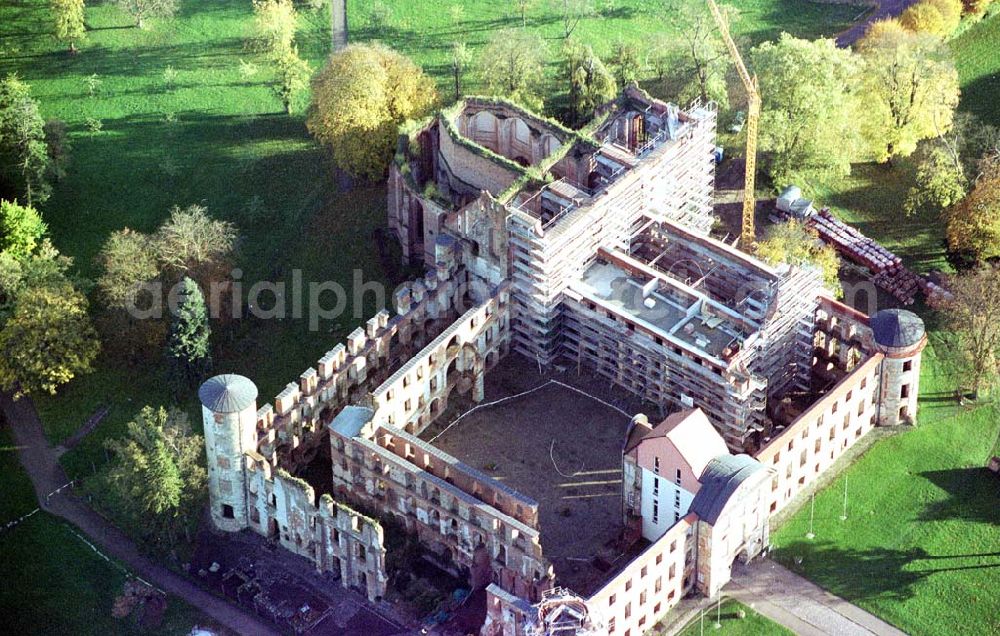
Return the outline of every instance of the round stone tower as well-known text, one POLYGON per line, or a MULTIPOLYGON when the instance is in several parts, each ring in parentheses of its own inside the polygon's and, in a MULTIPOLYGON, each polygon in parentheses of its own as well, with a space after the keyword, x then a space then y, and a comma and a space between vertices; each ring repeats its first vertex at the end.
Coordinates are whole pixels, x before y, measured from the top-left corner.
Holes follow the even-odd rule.
POLYGON ((233 374, 224 374, 209 379, 198 389, 202 407, 208 474, 208 483, 212 521, 218 529, 226 531, 238 531, 248 526, 248 515, 245 466, 243 456, 246 451, 256 451, 257 388, 252 381, 245 377, 233 374))
POLYGON ((886 309, 878 312, 871 317, 870 324, 878 350, 885 356, 880 373, 878 424, 885 426, 916 422, 921 354, 927 342, 923 320, 912 312, 901 309, 886 309))

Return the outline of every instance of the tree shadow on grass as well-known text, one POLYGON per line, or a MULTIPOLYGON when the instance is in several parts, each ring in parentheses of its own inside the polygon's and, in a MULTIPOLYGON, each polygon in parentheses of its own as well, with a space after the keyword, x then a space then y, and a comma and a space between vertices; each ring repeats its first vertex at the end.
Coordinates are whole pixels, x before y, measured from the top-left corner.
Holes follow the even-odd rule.
POLYGON ((816 541, 798 540, 776 550, 773 555, 790 569, 851 602, 879 600, 903 601, 913 597, 916 585, 935 574, 952 571, 1000 568, 1000 552, 991 552, 968 554, 930 554, 922 548, 903 550, 880 548, 861 550, 846 548, 828 541, 816 541))
MULTIPOLYGON (((1000 480, 984 467, 972 467, 933 471, 926 471, 918 474, 934 484, 948 495, 945 500, 929 503, 918 517, 922 521, 958 520, 995 525, 1000 525, 1000 506, 998 506, 997 493, 1000 480)), ((984 449, 984 454, 990 449, 984 449)))

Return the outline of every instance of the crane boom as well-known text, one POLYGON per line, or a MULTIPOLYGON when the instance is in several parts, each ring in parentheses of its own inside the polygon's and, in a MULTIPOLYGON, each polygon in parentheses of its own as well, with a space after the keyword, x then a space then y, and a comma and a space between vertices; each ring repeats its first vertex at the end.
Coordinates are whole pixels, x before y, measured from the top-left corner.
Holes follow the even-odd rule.
POLYGON ((746 126, 745 176, 744 183, 741 239, 741 245, 745 250, 752 251, 755 246, 755 185, 757 140, 761 103, 756 75, 751 76, 729 31, 727 20, 720 10, 715 0, 707 0, 708 5, 747 93, 748 111, 746 126))

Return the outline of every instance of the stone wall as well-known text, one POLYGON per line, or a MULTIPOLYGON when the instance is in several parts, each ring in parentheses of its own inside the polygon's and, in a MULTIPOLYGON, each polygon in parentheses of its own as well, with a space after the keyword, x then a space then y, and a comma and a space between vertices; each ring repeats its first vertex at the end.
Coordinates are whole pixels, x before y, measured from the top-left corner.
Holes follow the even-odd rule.
POLYGON ((333 572, 345 587, 358 589, 371 601, 381 600, 386 591, 385 552, 383 529, 378 522, 334 500, 330 495, 323 495, 317 506, 313 487, 280 469, 273 472, 270 463, 257 453, 248 453, 245 461, 250 529, 275 540, 284 548, 313 562, 318 572, 333 572))

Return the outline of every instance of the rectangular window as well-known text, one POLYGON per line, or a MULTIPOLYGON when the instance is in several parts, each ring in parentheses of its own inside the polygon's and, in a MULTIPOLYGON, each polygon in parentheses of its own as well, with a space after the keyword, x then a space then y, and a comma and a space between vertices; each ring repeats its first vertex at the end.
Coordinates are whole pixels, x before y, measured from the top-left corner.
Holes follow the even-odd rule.
POLYGON ((910 385, 906 384, 902 385, 900 393, 900 398, 908 398, 909 394, 909 386, 910 385))
POLYGON ((655 474, 659 474, 660 470, 660 461, 658 456, 656 456, 655 458, 654 456, 654 461, 653 470, 655 474))
POLYGON ((902 370, 905 372, 910 371, 912 368, 912 361, 905 361, 903 364, 902 370))
POLYGON ((676 469, 675 483, 678 485, 682 484, 681 483, 681 471, 680 469, 676 469))
POLYGON ((652 523, 657 525, 658 521, 658 502, 654 501, 652 511, 652 523))

